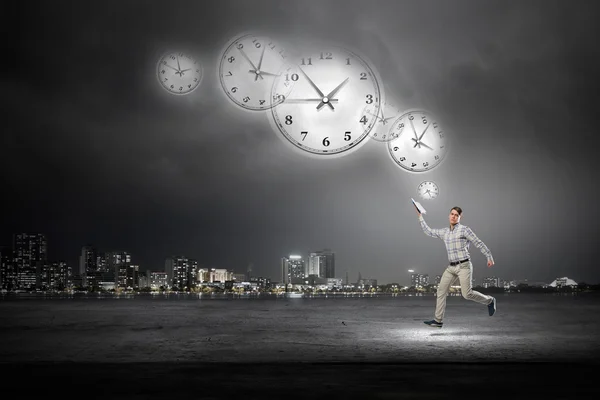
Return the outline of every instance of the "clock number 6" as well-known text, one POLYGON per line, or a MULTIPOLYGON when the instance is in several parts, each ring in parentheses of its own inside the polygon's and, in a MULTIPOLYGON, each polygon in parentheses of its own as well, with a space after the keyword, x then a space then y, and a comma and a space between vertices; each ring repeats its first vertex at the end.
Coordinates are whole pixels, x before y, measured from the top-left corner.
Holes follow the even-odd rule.
POLYGON ((331 144, 330 143, 328 139, 328 137, 325 137, 322 142, 325 147, 327 147, 331 144))

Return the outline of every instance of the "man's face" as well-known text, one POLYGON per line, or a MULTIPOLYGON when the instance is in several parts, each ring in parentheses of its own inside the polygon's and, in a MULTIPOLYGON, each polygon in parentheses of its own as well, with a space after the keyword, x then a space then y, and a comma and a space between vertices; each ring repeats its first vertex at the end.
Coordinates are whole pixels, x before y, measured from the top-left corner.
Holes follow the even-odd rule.
POLYGON ((456 210, 451 210, 451 211, 449 215, 449 221, 451 225, 454 225, 460 222, 460 216, 456 210))

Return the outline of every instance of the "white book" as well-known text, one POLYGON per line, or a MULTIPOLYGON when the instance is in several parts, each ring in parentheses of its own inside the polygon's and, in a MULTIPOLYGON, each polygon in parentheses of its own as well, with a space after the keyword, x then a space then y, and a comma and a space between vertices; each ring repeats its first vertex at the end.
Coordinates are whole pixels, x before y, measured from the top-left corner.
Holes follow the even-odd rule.
POLYGON ((413 204, 421 214, 426 214, 426 210, 424 208, 420 203, 416 201, 412 198, 411 199, 413 204))

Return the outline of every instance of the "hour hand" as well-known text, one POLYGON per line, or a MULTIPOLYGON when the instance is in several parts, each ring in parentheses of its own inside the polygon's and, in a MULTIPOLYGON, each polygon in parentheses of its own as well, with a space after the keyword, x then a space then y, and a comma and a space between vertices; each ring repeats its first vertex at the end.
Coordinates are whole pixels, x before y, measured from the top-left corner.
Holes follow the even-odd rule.
POLYGON ((180 71, 178 69, 171 66, 165 63, 163 65, 176 71, 180 71))
POLYGON ((374 114, 369 111, 367 111, 367 113, 373 116, 377 119, 383 122, 385 122, 385 120, 378 116, 379 115, 374 114))
POLYGON ((433 150, 432 148, 421 141, 419 141, 418 143, 421 147, 421 145, 431 150, 433 150))
MULTIPOLYGON (((248 61, 254 70, 254 72, 259 71, 259 70, 253 63, 250 59, 242 49, 238 47, 238 49, 246 60, 248 61)), ((260 76, 261 75, 257 74, 258 75, 260 76)))
MULTIPOLYGON (((312 86, 322 99, 325 99, 325 95, 324 94, 308 76, 302 69, 303 68, 298 67, 299 69, 306 78, 311 86, 312 86)), ((327 104, 329 105, 331 109, 335 109, 334 108, 332 104, 328 102, 327 104)))
POLYGON ((349 80, 349 78, 347 78, 333 90, 321 101, 317 107, 317 110, 320 110, 326 103, 329 104, 329 99, 333 97, 349 80))

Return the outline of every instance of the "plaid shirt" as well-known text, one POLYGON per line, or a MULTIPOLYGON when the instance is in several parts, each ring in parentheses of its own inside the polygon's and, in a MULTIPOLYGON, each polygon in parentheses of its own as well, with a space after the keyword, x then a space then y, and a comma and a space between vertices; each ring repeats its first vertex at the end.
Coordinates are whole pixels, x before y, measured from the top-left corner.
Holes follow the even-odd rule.
POLYGON ((452 230, 448 227, 437 229, 430 228, 425 221, 421 214, 419 218, 421 226, 425 234, 429 236, 442 239, 444 242, 447 250, 449 262, 456 262, 470 258, 468 250, 471 242, 481 251, 488 261, 494 261, 491 252, 488 248, 474 233, 468 226, 457 223, 452 230))

